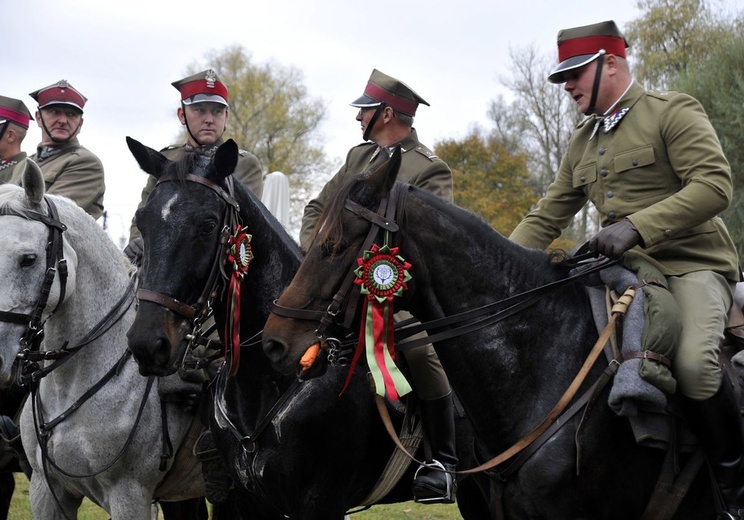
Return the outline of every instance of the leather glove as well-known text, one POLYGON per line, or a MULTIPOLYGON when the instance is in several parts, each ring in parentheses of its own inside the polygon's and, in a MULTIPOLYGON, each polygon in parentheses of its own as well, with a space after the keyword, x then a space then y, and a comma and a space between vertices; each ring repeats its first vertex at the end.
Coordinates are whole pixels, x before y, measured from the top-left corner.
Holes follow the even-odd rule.
POLYGON ((144 245, 142 237, 136 237, 124 248, 123 252, 132 263, 137 266, 141 266, 142 258, 144 251, 144 245))
POLYGON ((642 238, 631 221, 626 218, 619 222, 610 225, 600 230, 589 242, 589 250, 596 251, 609 258, 618 258, 628 250, 642 242, 642 238))

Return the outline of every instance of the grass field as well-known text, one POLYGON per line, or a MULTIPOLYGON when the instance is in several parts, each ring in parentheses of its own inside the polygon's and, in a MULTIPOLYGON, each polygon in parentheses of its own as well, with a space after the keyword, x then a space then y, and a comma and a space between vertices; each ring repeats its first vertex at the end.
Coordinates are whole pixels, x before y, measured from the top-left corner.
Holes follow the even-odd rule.
MULTIPOLYGON (((412 502, 407 502, 399 504, 375 506, 368 510, 353 515, 352 520, 462 520, 456 505, 423 505, 412 502)), ((28 496, 28 480, 21 474, 15 474, 16 488, 11 505, 8 520, 32 520, 28 496)), ((83 503, 78 516, 78 520, 108 520, 109 516, 100 508, 86 499, 83 503)))

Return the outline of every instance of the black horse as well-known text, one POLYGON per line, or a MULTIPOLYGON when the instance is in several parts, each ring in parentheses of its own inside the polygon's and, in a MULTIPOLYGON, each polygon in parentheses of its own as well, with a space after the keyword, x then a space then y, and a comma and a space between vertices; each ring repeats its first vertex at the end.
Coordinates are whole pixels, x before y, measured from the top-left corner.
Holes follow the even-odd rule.
MULTIPOLYGON (((398 254, 409 263, 411 279, 395 307, 409 309, 421 322, 441 324, 429 334, 441 334, 434 344, 442 363, 474 426, 478 450, 484 460, 497 456, 542 424, 580 369, 598 337, 584 289, 576 282, 546 295, 517 312, 504 310, 522 300, 507 298, 567 277, 566 267, 553 263, 547 254, 513 244, 473 214, 409 185, 395 183, 401 155, 398 151, 384 168, 350 182, 327 208, 318 225, 320 229, 290 287, 279 297, 275 313, 268 319, 263 332, 264 351, 283 373, 294 373, 305 350, 318 341, 318 321, 311 318, 313 314, 323 315, 333 299, 340 301, 339 286, 371 244, 367 239, 373 226, 384 222, 389 231, 376 235, 378 247, 386 233, 390 238, 389 247, 399 246, 398 254), (469 314, 467 321, 438 322, 503 300, 501 316, 469 314), (303 309, 308 319, 286 318, 287 309, 303 309), (387 206, 397 212, 384 211, 384 220, 374 214, 387 206), (466 326, 466 333, 453 333, 451 329, 466 326), (481 329, 475 324, 479 319, 487 323, 481 329)), ((493 518, 571 520, 625 520, 642 518, 663 464, 664 451, 637 445, 627 420, 610 411, 606 386, 580 427, 581 413, 572 416, 516 469, 491 480, 491 514, 493 518)), ((674 516, 675 520, 715 518, 715 512, 707 480, 698 475, 674 516)), ((594 365, 584 386, 597 380, 607 364, 594 365)), ((340 327, 345 316, 342 307, 336 315, 325 318, 334 323, 328 330, 340 327)), ((308 372, 322 372, 313 366, 308 372)))
MULTIPOLYGON (((128 138, 129 147, 142 169, 160 179, 145 205, 135 215, 145 243, 141 295, 137 317, 129 333, 129 343, 142 373, 163 375, 178 370, 195 323, 181 305, 201 310, 205 294, 213 299, 215 319, 221 330, 234 314, 227 280, 213 288, 209 276, 221 265, 226 229, 236 229, 226 223, 234 210, 251 238, 252 257, 241 284, 239 314, 240 336, 246 346, 240 349, 239 367, 232 378, 226 372, 238 362, 228 350, 228 362, 212 386, 215 405, 212 430, 221 458, 246 500, 259 505, 263 518, 341 519, 348 510, 362 503, 373 489, 394 448, 378 416, 364 370, 359 367, 351 385, 339 396, 348 368, 331 367, 326 378, 299 383, 294 375, 282 375, 273 370, 261 349, 259 336, 273 303, 292 278, 301 263, 301 253, 296 243, 254 195, 236 183, 230 196, 226 179, 234 169, 238 151, 234 141, 223 143, 208 165, 192 154, 173 164, 156 152, 128 138)), ((477 490, 466 482, 461 486, 462 496, 475 495, 460 502, 465 518, 484 518, 484 501, 478 501, 477 490)), ((413 468, 409 469, 380 503, 412 500, 410 489, 413 468)), ((463 446, 468 439, 469 423, 461 420, 463 446)))

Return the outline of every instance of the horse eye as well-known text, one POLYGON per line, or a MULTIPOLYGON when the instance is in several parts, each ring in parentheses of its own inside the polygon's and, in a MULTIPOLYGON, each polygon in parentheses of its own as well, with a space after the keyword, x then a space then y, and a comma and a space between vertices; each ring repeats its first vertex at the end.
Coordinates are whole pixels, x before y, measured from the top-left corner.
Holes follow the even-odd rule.
POLYGON ((37 257, 37 255, 33 254, 27 254, 22 256, 22 258, 20 262, 20 266, 23 267, 29 267, 35 264, 37 257))
POLYGON ((201 234, 205 235, 210 234, 214 231, 217 226, 216 222, 212 221, 208 221, 201 224, 199 230, 200 234, 201 234))

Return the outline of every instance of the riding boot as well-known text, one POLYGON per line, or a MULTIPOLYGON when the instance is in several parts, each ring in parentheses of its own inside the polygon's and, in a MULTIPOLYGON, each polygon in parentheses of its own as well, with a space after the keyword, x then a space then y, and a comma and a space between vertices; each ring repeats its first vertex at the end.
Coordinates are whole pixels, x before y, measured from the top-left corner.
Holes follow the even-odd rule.
POLYGON ((458 462, 456 451, 453 397, 451 393, 437 399, 429 400, 420 399, 419 403, 424 434, 430 448, 431 456, 426 465, 421 465, 415 473, 412 490, 416 502, 427 503, 455 503, 456 485, 455 476, 444 471, 455 471, 458 462))
POLYGON ((712 397, 702 400, 685 399, 685 409, 688 415, 690 428, 696 436, 706 454, 712 472, 729 516, 724 515, 718 518, 744 520, 744 435, 741 420, 741 414, 730 382, 725 374, 721 386, 712 397))

